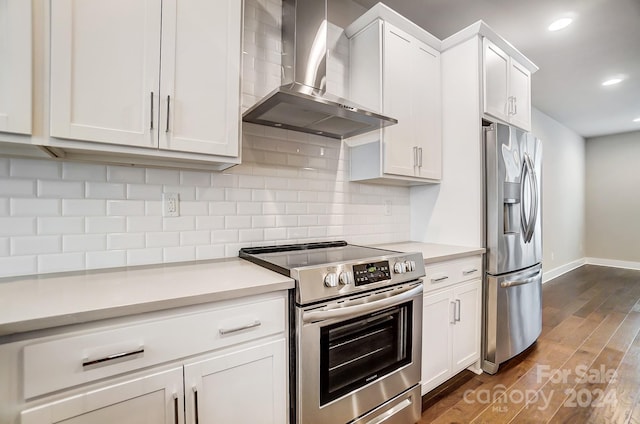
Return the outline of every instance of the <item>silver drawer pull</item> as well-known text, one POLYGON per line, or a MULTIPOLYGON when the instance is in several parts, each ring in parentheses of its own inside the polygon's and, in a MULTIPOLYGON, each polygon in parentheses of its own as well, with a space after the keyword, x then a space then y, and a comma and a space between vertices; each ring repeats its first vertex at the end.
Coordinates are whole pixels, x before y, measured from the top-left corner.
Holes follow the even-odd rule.
POLYGON ((145 352, 144 346, 142 346, 135 350, 121 352, 97 359, 93 360, 89 360, 85 358, 82 363, 83 368, 95 366, 100 364, 104 364, 110 361, 114 361, 141 354, 145 352))
POLYGON ((244 330, 253 328, 261 326, 261 321, 257 320, 252 323, 237 327, 228 329, 219 329, 220 336, 221 335, 226 335, 232 333, 238 332, 244 330))
POLYGON ((431 279, 431 281, 435 283, 444 281, 449 278, 448 277, 448 276, 442 276, 444 277, 434 278, 436 279, 431 279))
POLYGON ((476 268, 474 268, 469 270, 463 271, 463 275, 469 275, 478 271, 478 269, 476 268))

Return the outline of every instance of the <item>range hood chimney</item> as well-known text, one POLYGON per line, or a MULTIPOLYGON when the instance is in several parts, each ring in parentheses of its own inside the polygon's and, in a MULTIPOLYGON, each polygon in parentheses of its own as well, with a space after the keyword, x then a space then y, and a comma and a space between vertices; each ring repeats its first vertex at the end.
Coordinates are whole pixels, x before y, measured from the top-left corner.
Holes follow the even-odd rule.
POLYGON ((398 122, 397 120, 367 110, 346 100, 326 92, 328 20, 328 0, 283 0, 282 31, 282 39, 283 53, 282 57, 283 73, 282 85, 246 111, 242 121, 341 139, 347 138, 375 130, 398 122))

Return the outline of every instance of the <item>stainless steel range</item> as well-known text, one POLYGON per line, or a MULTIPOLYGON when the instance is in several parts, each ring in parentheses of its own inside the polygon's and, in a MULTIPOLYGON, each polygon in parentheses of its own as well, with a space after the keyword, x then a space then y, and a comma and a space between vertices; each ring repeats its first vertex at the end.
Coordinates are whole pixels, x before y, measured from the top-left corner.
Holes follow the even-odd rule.
POLYGON ((332 242, 240 249, 240 257, 296 279, 296 288, 291 294, 291 422, 302 424, 328 424, 365 423, 406 424, 418 422, 421 412, 420 382, 421 368, 422 277, 426 274, 421 253, 403 253, 353 245, 340 241, 332 242))

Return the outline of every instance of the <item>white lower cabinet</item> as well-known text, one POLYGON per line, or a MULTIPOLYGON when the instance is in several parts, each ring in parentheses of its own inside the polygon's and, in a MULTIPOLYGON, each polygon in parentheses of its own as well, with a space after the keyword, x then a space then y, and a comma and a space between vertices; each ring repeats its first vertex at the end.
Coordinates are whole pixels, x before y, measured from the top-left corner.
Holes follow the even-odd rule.
MULTIPOLYGON (((444 382, 462 370, 472 365, 480 359, 481 304, 482 280, 465 278, 465 274, 470 275, 468 268, 477 269, 474 273, 480 273, 480 258, 475 266, 471 261, 466 268, 457 266, 448 267, 437 264, 438 272, 434 274, 433 280, 450 281, 443 287, 432 288, 427 280, 425 295, 423 299, 422 368, 421 382, 423 395, 444 382)), ((459 261, 451 265, 462 265, 459 261)), ((426 276, 429 277, 429 269, 426 276)))
POLYGON ((0 414, 0 422, 28 424, 141 424, 228 423, 279 424, 288 422, 288 394, 286 316, 286 292, 279 292, 155 314, 135 317, 114 324, 110 321, 83 325, 73 330, 51 330, 47 334, 0 346, 0 371, 12 375, 0 383, 0 411, 13 411, 6 415, 0 414))

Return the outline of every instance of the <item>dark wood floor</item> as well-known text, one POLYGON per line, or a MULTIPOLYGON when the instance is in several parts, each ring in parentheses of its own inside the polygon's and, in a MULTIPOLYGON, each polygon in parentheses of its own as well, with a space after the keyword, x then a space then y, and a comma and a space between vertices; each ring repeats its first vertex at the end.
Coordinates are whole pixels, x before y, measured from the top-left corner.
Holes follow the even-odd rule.
POLYGON ((640 271, 586 265, 543 285, 543 331, 537 343, 517 357, 502 365, 497 375, 476 375, 467 371, 423 397, 423 412, 420 424, 433 423, 640 423, 640 271))

